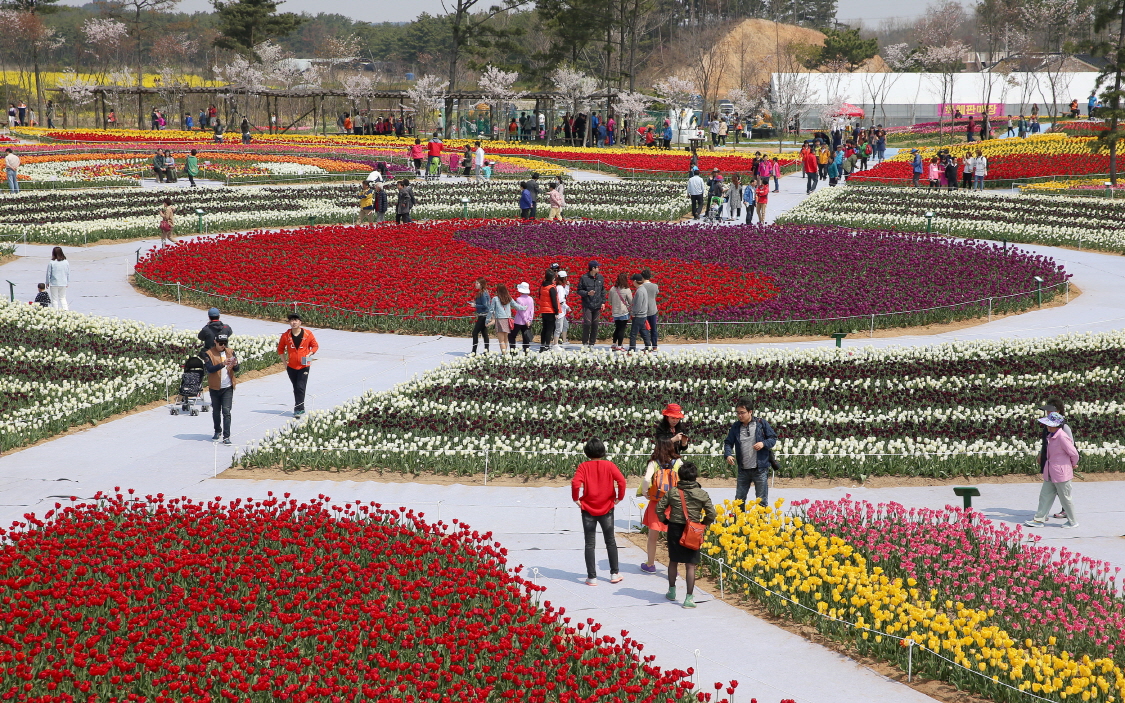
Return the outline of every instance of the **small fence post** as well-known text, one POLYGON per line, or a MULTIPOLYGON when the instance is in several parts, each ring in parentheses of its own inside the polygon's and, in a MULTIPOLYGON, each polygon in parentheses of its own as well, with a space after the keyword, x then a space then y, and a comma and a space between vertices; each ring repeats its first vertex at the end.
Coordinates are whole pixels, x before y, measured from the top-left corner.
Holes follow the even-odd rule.
POLYGON ((869 336, 871 338, 873 338, 875 316, 873 313, 871 316, 869 336))
POLYGON ((988 316, 988 320, 990 323, 992 318, 993 304, 993 298, 990 297, 989 300, 988 316))
POLYGON ((487 485, 488 476, 489 460, 489 451, 487 445, 484 449, 484 485, 487 485))
POLYGON ((709 320, 705 320, 705 342, 709 344, 709 320))
POLYGON ((908 678, 907 676, 908 683, 912 682, 912 653, 914 644, 912 639, 907 639, 908 649, 908 678))
POLYGON ((177 303, 181 303, 181 284, 178 280, 176 284, 176 289, 177 303))
POLYGON ((724 569, 725 560, 724 557, 719 559, 720 581, 720 586, 721 596, 724 601, 725 599, 724 569))
POLYGON ((10 302, 14 303, 14 290, 15 284, 9 280, 6 280, 10 288, 10 302))
POLYGON ((1069 281, 1068 279, 1065 283, 1066 302, 1069 303, 1069 288, 1070 286, 1069 281))

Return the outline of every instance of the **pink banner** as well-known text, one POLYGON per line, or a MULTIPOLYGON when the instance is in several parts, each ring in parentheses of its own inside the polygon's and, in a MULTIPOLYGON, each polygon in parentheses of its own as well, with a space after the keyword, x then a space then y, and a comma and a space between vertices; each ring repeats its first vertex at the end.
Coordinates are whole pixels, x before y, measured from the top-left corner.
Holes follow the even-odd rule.
POLYGON ((963 117, 980 117, 986 114, 990 117, 1003 116, 1005 112, 1004 103, 943 103, 939 105, 939 114, 943 117, 952 117, 959 111, 963 117))

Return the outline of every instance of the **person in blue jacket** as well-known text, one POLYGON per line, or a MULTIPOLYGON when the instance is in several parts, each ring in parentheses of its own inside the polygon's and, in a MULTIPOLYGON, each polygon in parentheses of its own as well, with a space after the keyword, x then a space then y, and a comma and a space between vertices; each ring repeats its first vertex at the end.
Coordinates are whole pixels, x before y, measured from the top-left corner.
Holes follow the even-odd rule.
POLYGON ((751 482, 754 486, 756 499, 763 507, 768 505, 768 480, 771 463, 771 451, 777 441, 777 436, 773 428, 763 418, 754 418, 752 401, 740 397, 735 404, 736 421, 731 426, 724 444, 724 454, 729 465, 737 466, 737 479, 735 500, 742 500, 745 507, 751 482))
POLYGON ((525 185, 522 189, 519 201, 520 217, 523 219, 533 219, 532 214, 532 210, 535 206, 531 191, 525 185))
POLYGON ((663 149, 670 149, 671 142, 673 137, 673 131, 670 122, 665 122, 662 138, 663 140, 663 149))
POLYGON ((922 157, 918 149, 912 149, 911 152, 913 154, 912 165, 912 184, 916 189, 919 185, 919 180, 923 172, 924 166, 922 157))

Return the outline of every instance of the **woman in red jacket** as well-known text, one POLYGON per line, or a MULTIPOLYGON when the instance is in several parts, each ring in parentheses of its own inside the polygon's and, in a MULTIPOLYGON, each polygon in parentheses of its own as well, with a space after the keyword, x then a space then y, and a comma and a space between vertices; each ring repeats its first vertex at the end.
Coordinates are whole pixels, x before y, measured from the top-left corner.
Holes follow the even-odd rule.
POLYGON ((625 479, 616 465, 604 459, 606 451, 603 442, 597 438, 592 438, 585 443, 584 452, 589 460, 579 465, 572 481, 572 498, 581 511, 585 543, 585 560, 587 571, 586 585, 597 586, 595 551, 596 528, 600 525, 608 554, 610 570, 610 583, 620 583, 623 579, 619 572, 618 552, 614 530, 614 506, 624 498, 626 483, 625 479))
POLYGON ((542 317, 542 335, 540 352, 544 352, 549 350, 553 341, 556 321, 560 308, 557 288, 555 284, 556 275, 553 269, 548 269, 538 292, 536 310, 542 317))

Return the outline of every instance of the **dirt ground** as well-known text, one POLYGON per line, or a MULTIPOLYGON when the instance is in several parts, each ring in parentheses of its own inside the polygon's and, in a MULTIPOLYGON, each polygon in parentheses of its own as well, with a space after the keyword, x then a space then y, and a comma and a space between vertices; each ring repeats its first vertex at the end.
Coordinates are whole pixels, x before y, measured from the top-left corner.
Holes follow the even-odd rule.
MULTIPOLYGON (((907 682, 906 672, 892 664, 861 655, 854 648, 825 636, 812 626, 800 623, 772 614, 757 599, 741 597, 730 594, 723 598, 718 580, 700 576, 696 581, 716 598, 783 629, 852 659, 859 665, 885 677, 899 682, 944 703, 989 703, 989 699, 961 691, 952 685, 941 681, 914 677, 912 682, 907 682)), ((632 544, 643 551, 647 548, 647 534, 633 533, 616 533, 620 542, 632 544)), ((666 566, 668 562, 666 543, 662 540, 657 545, 656 562, 666 566)), ((685 592, 683 568, 680 568, 679 595, 685 592)))

